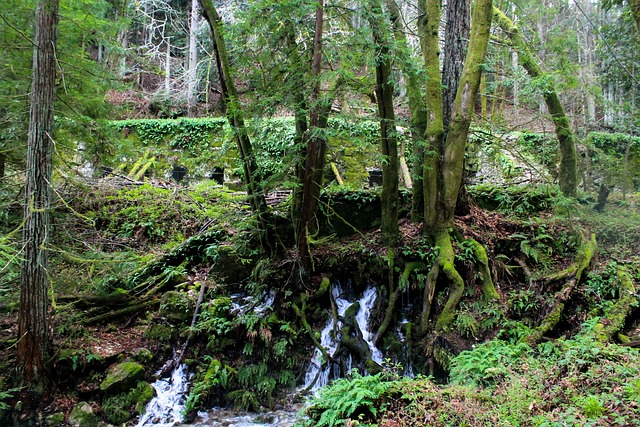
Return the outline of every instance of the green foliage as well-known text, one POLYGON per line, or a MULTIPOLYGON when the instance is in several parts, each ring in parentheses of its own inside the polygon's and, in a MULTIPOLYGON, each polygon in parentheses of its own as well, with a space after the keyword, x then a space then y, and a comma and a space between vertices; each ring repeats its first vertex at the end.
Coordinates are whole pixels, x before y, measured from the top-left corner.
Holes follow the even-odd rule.
POLYGON ((381 399, 390 389, 391 383, 383 372, 373 376, 362 376, 353 370, 350 378, 338 379, 319 391, 317 396, 311 398, 308 402, 310 419, 302 424, 303 426, 332 427, 342 427, 348 419, 369 422, 376 417, 381 409, 381 399))
POLYGON ((469 192, 479 204, 479 205, 486 209, 493 210, 509 214, 528 216, 534 213, 544 210, 549 209, 555 205, 555 198, 558 194, 557 188, 546 186, 518 186, 500 187, 489 184, 481 184, 467 188, 469 192))
POLYGON ((132 418, 135 414, 143 414, 146 405, 155 395, 155 391, 151 385, 143 381, 137 383, 136 387, 127 392, 108 397, 103 401, 102 406, 105 417, 109 422, 118 425, 123 424, 132 418))
POLYGON ((205 356, 205 361, 210 361, 206 371, 197 373, 186 401, 185 408, 185 413, 190 414, 197 410, 205 408, 212 394, 219 390, 224 390, 228 388, 231 377, 235 374, 235 370, 229 366, 223 365, 220 361, 209 356, 205 356))

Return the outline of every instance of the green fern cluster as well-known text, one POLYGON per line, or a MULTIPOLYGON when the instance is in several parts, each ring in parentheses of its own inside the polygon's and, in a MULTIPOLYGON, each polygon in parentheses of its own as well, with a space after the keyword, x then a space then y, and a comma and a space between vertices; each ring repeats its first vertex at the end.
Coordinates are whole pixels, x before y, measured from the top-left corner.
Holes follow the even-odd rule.
POLYGON ((325 388, 321 389, 318 395, 310 400, 307 410, 310 419, 298 425, 302 426, 327 427, 343 427, 348 420, 356 420, 363 423, 371 422, 384 407, 383 397, 390 389, 392 382, 387 380, 386 374, 382 373, 372 376, 362 376, 354 370, 350 379, 338 379, 325 388))

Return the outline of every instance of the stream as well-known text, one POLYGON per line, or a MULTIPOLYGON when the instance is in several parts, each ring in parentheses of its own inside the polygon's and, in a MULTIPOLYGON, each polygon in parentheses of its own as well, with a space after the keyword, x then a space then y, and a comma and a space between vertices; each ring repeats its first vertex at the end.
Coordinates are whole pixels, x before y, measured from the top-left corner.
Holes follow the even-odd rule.
MULTIPOLYGON (((287 427, 292 426, 296 419, 296 412, 301 408, 294 408, 290 410, 279 410, 254 414, 249 413, 241 414, 225 409, 214 409, 200 412, 192 424, 182 424, 182 417, 189 385, 190 375, 185 365, 181 364, 173 372, 170 378, 162 378, 152 384, 157 394, 147 406, 146 412, 140 419, 136 427, 206 426, 235 427, 270 426, 287 427)), ((359 310, 355 317, 363 338, 370 348, 373 360, 378 363, 382 363, 383 355, 373 344, 374 334, 368 327, 369 318, 377 297, 376 289, 372 286, 368 287, 358 299, 349 301, 345 296, 341 284, 336 282, 332 287, 332 296, 339 316, 343 316, 348 308, 355 302, 359 302, 359 310)), ((316 349, 307 369, 303 389, 315 390, 328 384, 330 380, 341 377, 351 369, 351 355, 348 355, 344 363, 345 372, 341 372, 341 368, 333 363, 323 363, 323 353, 316 349)), ((261 314, 272 307, 275 295, 274 293, 263 295, 263 304, 252 304, 249 297, 234 296, 232 310, 239 314, 249 310, 261 314)), ((337 350, 340 336, 336 333, 342 324, 331 316, 321 333, 320 343, 332 358, 337 350)))

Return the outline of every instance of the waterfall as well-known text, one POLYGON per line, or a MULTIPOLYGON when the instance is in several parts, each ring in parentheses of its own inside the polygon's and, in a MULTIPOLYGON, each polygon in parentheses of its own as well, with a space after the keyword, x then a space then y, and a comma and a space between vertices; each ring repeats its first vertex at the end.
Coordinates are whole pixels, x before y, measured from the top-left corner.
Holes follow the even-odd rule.
MULTIPOLYGON (((355 317, 364 339, 370 347, 372 355, 372 359, 377 363, 381 363, 383 359, 380 350, 376 348, 373 342, 374 333, 368 329, 368 323, 373 306, 377 297, 377 293, 375 287, 368 287, 358 301, 360 306, 359 310, 355 317)), ((304 388, 315 390, 328 384, 329 380, 337 376, 337 372, 332 372, 332 363, 323 364, 323 353, 319 349, 315 349, 314 355, 306 372, 304 388)), ((341 321, 336 325, 332 315, 321 333, 320 345, 326 350, 327 354, 333 357, 337 349, 340 338, 333 331, 339 331, 341 325, 341 321)), ((343 290, 339 283, 335 283, 332 287, 332 295, 336 304, 339 317, 344 315, 347 309, 354 302, 348 300, 343 297, 343 290)), ((345 366, 348 372, 351 369, 352 361, 352 355, 347 355, 345 366)))
POLYGON ((144 427, 148 426, 163 427, 170 427, 182 422, 183 412, 186 399, 185 395, 188 390, 188 376, 187 369, 185 364, 180 364, 173 372, 170 378, 166 379, 160 379, 152 384, 157 394, 149 403, 146 408, 146 412, 141 417, 136 427, 144 427))

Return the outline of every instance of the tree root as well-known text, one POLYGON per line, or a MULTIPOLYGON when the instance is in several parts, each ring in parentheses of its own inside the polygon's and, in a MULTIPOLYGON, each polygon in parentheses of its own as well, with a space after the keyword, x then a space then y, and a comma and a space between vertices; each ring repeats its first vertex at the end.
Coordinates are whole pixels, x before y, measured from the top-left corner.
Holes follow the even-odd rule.
POLYGON ((403 290, 403 282, 407 286, 411 274, 416 270, 422 270, 426 269, 426 265, 422 262, 419 261, 415 262, 410 262, 406 263, 404 270, 401 276, 401 281, 397 287, 393 287, 390 282, 390 290, 387 308, 386 307, 385 316, 376 334, 374 341, 375 345, 379 346, 391 322, 395 310, 395 306, 400 295, 403 290))
POLYGON ((594 331, 596 339, 600 342, 604 343, 610 340, 624 325, 625 319, 630 310, 632 305, 636 300, 636 290, 632 280, 628 273, 621 267, 617 272, 617 282, 619 290, 619 298, 617 302, 601 319, 596 325, 594 331))
POLYGON ((578 251, 575 261, 566 269, 560 272, 547 277, 546 282, 559 280, 566 277, 567 281, 558 293, 556 293, 554 305, 538 327, 528 336, 522 338, 522 341, 526 342, 531 345, 538 343, 542 338, 544 334, 552 330, 558 324, 566 303, 576 286, 580 281, 584 272, 589 266, 597 251, 597 243, 595 234, 592 234, 590 240, 582 244, 578 251))
POLYGON ((161 304, 159 299, 152 300, 133 305, 117 310, 106 313, 82 320, 81 324, 86 325, 103 322, 121 317, 128 314, 135 313, 144 309, 151 306, 161 304))
POLYGON ((476 265, 480 272, 482 277, 482 289, 484 297, 489 300, 499 299, 499 295, 495 288, 492 278, 487 254, 485 248, 478 242, 474 239, 470 238, 466 240, 471 244, 476 262, 476 265))
POLYGON ((436 260, 441 270, 450 282, 450 290, 449 297, 445 305, 436 322, 435 331, 439 334, 449 330, 454 321, 455 309, 464 291, 464 281, 456 269, 454 264, 455 256, 450 235, 445 229, 436 235, 436 245, 439 249, 439 253, 436 260))

